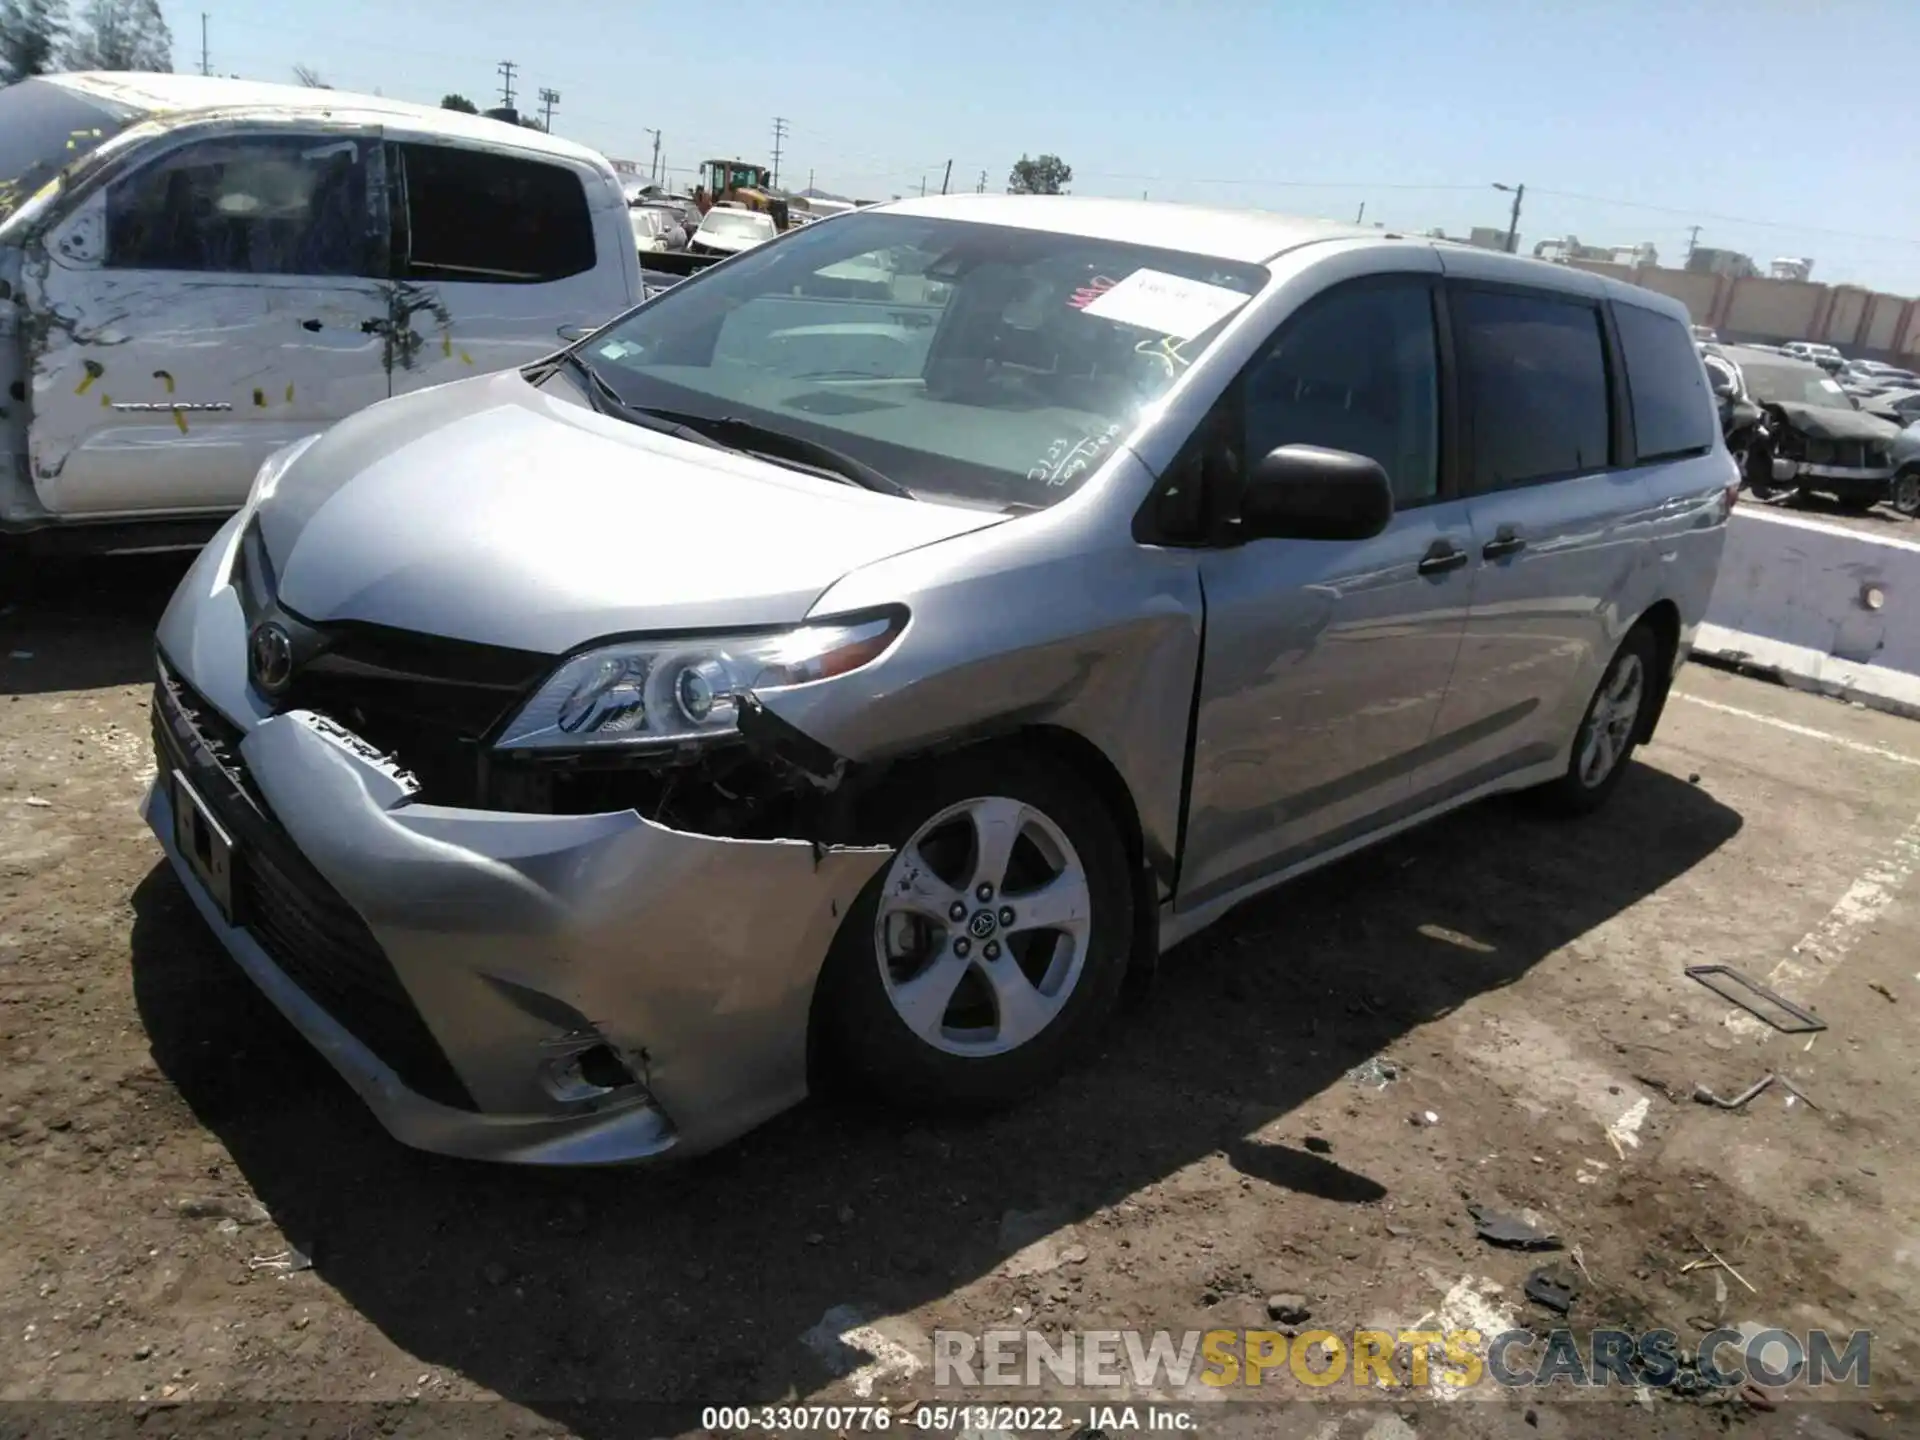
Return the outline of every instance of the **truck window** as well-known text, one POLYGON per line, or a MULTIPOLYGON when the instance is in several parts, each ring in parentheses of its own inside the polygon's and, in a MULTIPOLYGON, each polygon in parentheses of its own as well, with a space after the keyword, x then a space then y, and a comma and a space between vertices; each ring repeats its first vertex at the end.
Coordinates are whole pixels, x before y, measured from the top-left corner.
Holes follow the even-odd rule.
POLYGON ((522 283, 550 282, 592 270, 597 260, 592 221, 581 179, 570 168, 529 159, 441 145, 410 143, 395 145, 405 205, 405 227, 396 240, 395 266, 401 278, 522 283))
POLYGON ((111 185, 107 193, 107 268, 257 275, 339 276, 372 275, 375 255, 367 197, 366 142, 348 137, 264 135, 211 139, 181 146, 111 185))
POLYGON ((50 79, 34 78, 0 88, 0 221, 65 169, 92 152, 139 117, 132 107, 93 98, 50 79))

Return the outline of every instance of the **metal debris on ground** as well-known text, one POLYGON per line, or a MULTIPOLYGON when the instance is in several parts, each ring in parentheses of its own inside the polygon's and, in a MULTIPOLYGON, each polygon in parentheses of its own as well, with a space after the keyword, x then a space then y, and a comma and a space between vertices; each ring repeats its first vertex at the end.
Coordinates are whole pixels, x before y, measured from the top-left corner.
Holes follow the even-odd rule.
POLYGON ((1360 1086, 1382 1091, 1401 1077, 1401 1068, 1393 1061, 1376 1055, 1349 1070, 1346 1075, 1347 1079, 1360 1086))
POLYGON ((1539 1267, 1528 1273, 1523 1288, 1527 1298, 1562 1316, 1569 1312, 1578 1294, 1577 1289, 1562 1276, 1548 1267, 1539 1267))
POLYGON ((1811 1109, 1818 1110, 1822 1108, 1785 1076, 1777 1076, 1779 1083, 1790 1092, 1791 1096, 1805 1104, 1811 1109))
POLYGON ((1556 1250, 1563 1247, 1560 1239, 1518 1217, 1491 1210, 1470 1202, 1467 1208, 1480 1238, 1500 1247, 1524 1250, 1556 1250))
POLYGON ((1721 998, 1740 1007, 1782 1033, 1810 1033, 1827 1029, 1826 1021, 1727 964, 1687 966, 1684 972, 1721 998), (1755 997, 1768 1002, 1789 1017, 1790 1023, 1783 1023, 1779 1017, 1758 1004, 1755 997))
POLYGON ((1692 1093, 1693 1100, 1727 1110, 1740 1110, 1773 1084, 1777 1077, 1772 1073, 1768 1073, 1740 1094, 1729 1099, 1722 1099, 1704 1085, 1696 1085, 1692 1093))
POLYGON ((1886 986, 1879 982, 1868 982, 1868 988, 1881 996, 1890 1003, 1897 1003, 1896 995, 1886 986))

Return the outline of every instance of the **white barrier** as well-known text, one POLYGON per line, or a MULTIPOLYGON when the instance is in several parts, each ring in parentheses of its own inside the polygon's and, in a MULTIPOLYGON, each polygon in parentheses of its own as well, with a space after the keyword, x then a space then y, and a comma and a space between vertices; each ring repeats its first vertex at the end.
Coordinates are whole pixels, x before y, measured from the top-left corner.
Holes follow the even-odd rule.
POLYGON ((1697 627, 1695 654, 1772 673, 1788 684, 1920 719, 1920 543, 1867 533, 1760 506, 1744 498, 1729 523, 1726 546, 1704 623, 1697 627))

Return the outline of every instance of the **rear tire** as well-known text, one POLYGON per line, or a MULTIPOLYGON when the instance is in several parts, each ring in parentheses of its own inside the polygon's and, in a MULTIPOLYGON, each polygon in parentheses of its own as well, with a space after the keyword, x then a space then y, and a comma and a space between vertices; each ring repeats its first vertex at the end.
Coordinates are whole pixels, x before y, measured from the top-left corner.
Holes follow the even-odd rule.
POLYGON ((962 751, 898 782, 880 801, 887 839, 900 849, 851 906, 825 962, 815 1009, 816 1059, 846 1094, 921 1111, 977 1110, 1005 1105, 1038 1089, 1079 1056, 1111 1015, 1120 996, 1133 935, 1133 888, 1120 826, 1093 790, 1072 771, 1011 746, 962 751))
POLYGON ((1593 813, 1611 796, 1626 771, 1656 693, 1659 646, 1650 628, 1642 623, 1628 632, 1609 664, 1586 709, 1576 734, 1566 774, 1534 792, 1541 804, 1553 813, 1575 816, 1593 813))

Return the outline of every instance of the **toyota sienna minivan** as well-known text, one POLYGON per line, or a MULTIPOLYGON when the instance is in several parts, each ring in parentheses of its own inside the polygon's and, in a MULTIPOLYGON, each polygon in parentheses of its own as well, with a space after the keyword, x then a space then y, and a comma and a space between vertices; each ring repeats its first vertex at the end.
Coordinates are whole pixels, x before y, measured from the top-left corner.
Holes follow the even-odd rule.
POLYGON ((1681 305, 1598 275, 1430 240, 1279 217, 1091 199, 967 196, 882 205, 800 229, 684 281, 543 362, 388 400, 277 453, 180 586, 159 626, 151 825, 202 915, 233 957, 403 1142, 445 1153, 538 1164, 614 1163, 717 1146, 792 1104, 826 1074, 911 1106, 982 1106, 1028 1093, 1073 1057, 1111 1014, 1129 961, 1190 935, 1256 892, 1491 793, 1524 790, 1569 813, 1604 803, 1655 726, 1711 590, 1737 480, 1681 305))

